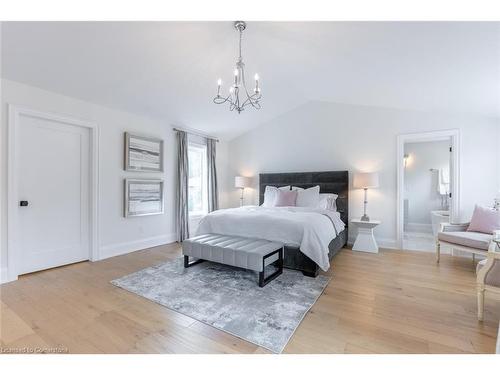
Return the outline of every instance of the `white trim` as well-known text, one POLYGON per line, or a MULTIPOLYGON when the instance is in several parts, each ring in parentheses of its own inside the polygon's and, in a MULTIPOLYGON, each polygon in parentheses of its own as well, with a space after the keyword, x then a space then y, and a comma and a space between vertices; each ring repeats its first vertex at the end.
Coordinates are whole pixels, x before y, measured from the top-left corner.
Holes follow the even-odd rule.
POLYGON ((7 281, 12 281, 17 279, 18 275, 17 269, 19 253, 16 248, 18 235, 16 226, 17 220, 17 204, 18 200, 17 189, 17 170, 16 146, 17 140, 17 129, 19 125, 19 116, 24 115, 78 126, 90 129, 91 134, 90 167, 90 245, 89 260, 95 261, 99 259, 99 250, 98 245, 99 241, 98 224, 99 190, 98 172, 99 168, 98 162, 99 158, 98 152, 99 148, 99 132, 97 124, 52 113, 38 111, 16 105, 8 104, 8 114, 7 167, 8 171, 7 176, 7 249, 8 263, 7 261, 8 274, 7 281))
POLYGON ((404 150, 404 144, 410 142, 423 142, 444 140, 444 138, 451 139, 452 154, 450 176, 451 174, 452 195, 450 211, 451 211, 450 222, 458 222, 460 215, 460 171, 461 167, 460 158, 460 154, 461 142, 459 129, 425 132, 398 135, 397 140, 397 232, 397 247, 403 249, 404 207, 404 150))
POLYGON ((172 243, 176 241, 176 234, 172 232, 171 234, 163 235, 132 241, 114 244, 109 245, 101 246, 100 251, 101 259, 106 259, 112 257, 126 254, 137 251, 142 250, 153 247, 167 244, 172 243))
POLYGON ((7 267, 3 267, 1 268, 0 269, 0 284, 6 283, 15 280, 10 280, 9 277, 8 269, 7 267))

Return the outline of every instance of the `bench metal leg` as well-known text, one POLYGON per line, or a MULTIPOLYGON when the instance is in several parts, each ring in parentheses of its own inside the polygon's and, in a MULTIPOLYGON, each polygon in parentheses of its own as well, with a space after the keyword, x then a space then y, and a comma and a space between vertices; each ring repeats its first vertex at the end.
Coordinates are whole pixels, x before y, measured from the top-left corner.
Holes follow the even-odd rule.
POLYGON ((259 287, 263 287, 271 281, 283 273, 283 257, 284 247, 270 253, 263 257, 263 270, 259 274, 259 287), (270 275, 265 278, 265 260, 278 252, 278 259, 271 264, 276 264, 277 270, 270 275))
POLYGON ((189 260, 189 256, 185 255, 184 256, 184 268, 187 268, 200 263, 204 261, 203 259, 197 259, 193 261, 190 262, 189 260))

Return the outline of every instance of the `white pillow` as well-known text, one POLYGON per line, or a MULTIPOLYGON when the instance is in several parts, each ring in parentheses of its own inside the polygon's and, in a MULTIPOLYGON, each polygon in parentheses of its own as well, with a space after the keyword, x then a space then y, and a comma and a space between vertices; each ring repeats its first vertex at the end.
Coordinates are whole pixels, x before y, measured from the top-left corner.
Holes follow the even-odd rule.
POLYGON ((296 188, 297 192, 298 191, 296 203, 296 206, 301 207, 317 207, 319 200, 319 195, 320 189, 319 185, 306 189, 296 188))
POLYGON ((320 196, 318 206, 319 209, 329 210, 333 211, 337 211, 336 200, 338 198, 338 194, 328 193, 323 193, 325 194, 320 194, 320 196))
POLYGON ((278 194, 278 189, 281 190, 290 190, 290 186, 288 185, 289 186, 285 186, 278 188, 277 188, 273 186, 266 186, 266 188, 264 194, 264 201, 262 205, 262 207, 273 207, 275 206, 275 202, 278 194))

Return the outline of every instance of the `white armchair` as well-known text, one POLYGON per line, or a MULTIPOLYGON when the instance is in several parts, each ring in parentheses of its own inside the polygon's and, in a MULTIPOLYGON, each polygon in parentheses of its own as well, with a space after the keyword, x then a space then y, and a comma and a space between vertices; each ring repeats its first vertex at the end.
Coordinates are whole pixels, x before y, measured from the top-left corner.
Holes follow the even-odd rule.
POLYGON ((436 246, 436 260, 439 264, 441 250, 446 249, 453 251, 454 250, 458 250, 463 252, 472 253, 473 263, 475 260, 475 253, 486 256, 494 235, 477 232, 473 232, 467 231, 470 223, 456 224, 442 223, 437 237, 436 246))
POLYGON ((497 293, 500 293, 500 230, 496 230, 493 235, 493 239, 490 243, 486 259, 478 263, 477 268, 477 289, 478 311, 478 320, 482 321, 484 317, 484 301, 485 291, 497 293))

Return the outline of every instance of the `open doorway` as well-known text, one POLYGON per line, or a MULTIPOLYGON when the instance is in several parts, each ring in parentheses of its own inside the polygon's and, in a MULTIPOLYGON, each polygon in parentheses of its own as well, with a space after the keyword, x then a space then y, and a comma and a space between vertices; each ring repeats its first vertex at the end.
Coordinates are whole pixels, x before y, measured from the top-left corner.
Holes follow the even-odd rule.
POLYGON ((433 250, 436 236, 441 222, 450 222, 450 189, 451 139, 442 140, 419 142, 409 142, 404 144, 404 187, 403 208, 404 212, 403 235, 403 248, 409 250, 433 250))
POLYGON ((458 212, 458 131, 438 132, 404 135, 399 137, 398 146, 398 155, 400 159, 398 163, 398 239, 399 247, 406 250, 434 251, 436 237, 442 222, 454 222, 458 212))

